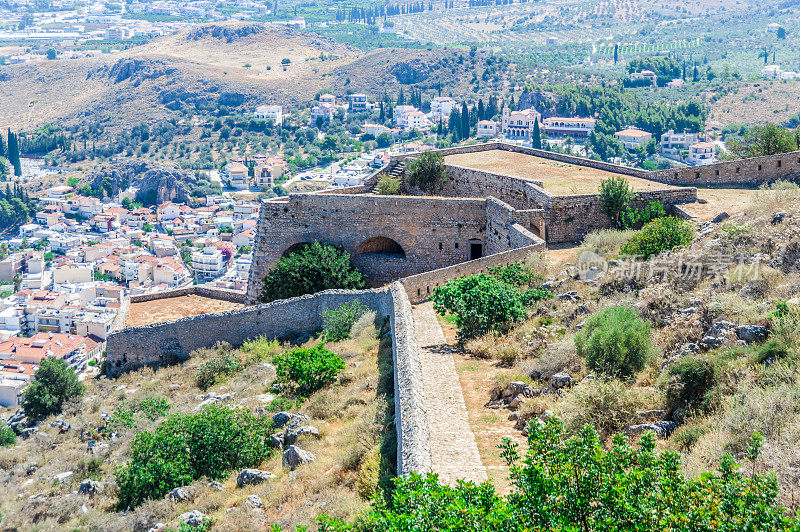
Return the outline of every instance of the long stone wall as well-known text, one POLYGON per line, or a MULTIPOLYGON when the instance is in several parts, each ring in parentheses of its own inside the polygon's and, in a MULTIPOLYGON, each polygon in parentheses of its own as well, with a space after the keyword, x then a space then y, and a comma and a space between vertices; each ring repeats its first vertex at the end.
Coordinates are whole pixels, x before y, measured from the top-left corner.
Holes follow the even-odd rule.
POLYGON ((448 280, 467 275, 486 273, 489 267, 531 260, 546 249, 544 240, 536 244, 491 255, 482 258, 403 278, 399 281, 406 290, 410 302, 414 304, 424 301, 433 292, 434 288, 443 284, 448 280))
POLYGON ((709 165, 669 169, 648 173, 647 179, 675 185, 694 186, 713 184, 753 185, 773 182, 779 180, 786 180, 795 181, 800 179, 800 151, 788 153, 721 162, 709 165))
POLYGON ((214 287, 208 287, 201 285, 193 285, 170 290, 135 295, 130 297, 130 303, 138 303, 162 299, 191 295, 195 295, 237 303, 245 303, 245 294, 244 292, 214 287))
POLYGON ((202 315, 161 324, 130 328, 110 335, 107 345, 107 372, 113 375, 143 366, 159 366, 187 359, 191 351, 223 341, 237 347, 247 340, 262 335, 271 338, 282 338, 312 334, 322 328, 323 312, 327 309, 336 308, 346 302, 358 301, 381 316, 389 318, 393 338, 392 349, 394 368, 395 418, 398 446, 398 475, 413 472, 424 474, 431 471, 430 442, 419 354, 409 300, 402 285, 396 282, 384 289, 359 291, 331 291, 228 312, 202 315))

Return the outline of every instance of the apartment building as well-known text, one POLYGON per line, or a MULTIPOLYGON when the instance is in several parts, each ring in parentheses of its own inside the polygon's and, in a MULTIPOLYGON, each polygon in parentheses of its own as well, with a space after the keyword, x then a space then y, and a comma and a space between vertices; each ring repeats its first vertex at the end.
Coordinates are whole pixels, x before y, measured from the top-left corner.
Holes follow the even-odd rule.
POLYGON ((542 131, 552 137, 560 137, 587 138, 594 129, 597 120, 593 118, 569 117, 551 117, 543 120, 542 125, 542 131))
POLYGON ((263 105, 256 108, 253 118, 265 120, 271 120, 276 125, 282 125, 283 121, 283 113, 282 106, 278 105, 263 105))
POLYGON ((221 276, 224 271, 225 266, 225 262, 221 251, 211 246, 207 246, 200 251, 191 252, 191 266, 194 274, 194 278, 200 283, 211 281, 221 276))

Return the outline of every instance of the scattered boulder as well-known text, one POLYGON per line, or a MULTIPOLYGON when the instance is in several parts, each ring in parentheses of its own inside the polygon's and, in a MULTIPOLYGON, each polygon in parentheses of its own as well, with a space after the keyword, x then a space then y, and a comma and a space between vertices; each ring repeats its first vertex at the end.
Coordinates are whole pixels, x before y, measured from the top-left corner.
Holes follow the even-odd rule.
POLYGON ((78 489, 78 493, 83 495, 94 496, 102 491, 102 485, 98 482, 91 479, 86 479, 81 482, 78 489))
POLYGON ((216 491, 221 491, 223 490, 223 486, 220 482, 216 481, 212 481, 210 482, 209 483, 209 487, 216 491))
POLYGON ((192 527, 197 527, 202 526, 204 522, 208 519, 208 516, 199 511, 200 510, 194 510, 180 515, 179 519, 186 524, 192 527))
POLYGON ((283 454, 282 461, 283 467, 293 470, 300 465, 309 463, 314 461, 316 458, 314 454, 308 451, 306 451, 294 445, 290 445, 287 450, 283 454))
POLYGON ((160 523, 160 522, 153 527, 148 530, 148 532, 166 532, 168 526, 164 523, 160 523))
POLYGON ((728 218, 729 218, 729 214, 727 212, 723 211, 718 214, 712 219, 712 223, 719 223, 723 221, 728 218))
POLYGON ((304 426, 287 430, 284 436, 283 446, 292 445, 302 436, 312 436, 319 439, 320 435, 318 428, 310 425, 304 426))
POLYGON ((74 475, 74 471, 67 471, 56 475, 54 477, 55 480, 62 484, 64 484, 74 475))
POLYGON ((743 325, 735 328, 737 338, 747 344, 764 341, 767 337, 769 333, 769 329, 767 327, 756 325, 743 325))
POLYGON ((553 375, 550 380, 550 383, 553 388, 558 389, 572 386, 572 381, 571 377, 568 373, 560 372, 553 375))
POLYGON ((200 410, 207 406, 231 400, 235 397, 235 394, 230 393, 220 394, 209 393, 199 396, 202 402, 198 405, 196 409, 200 410))
POLYGON ((245 486, 259 484, 272 478, 276 478, 276 476, 269 472, 252 468, 248 468, 242 470, 237 477, 237 485, 240 489, 245 486))
POLYGON ((264 505, 262 499, 256 495, 250 495, 245 499, 245 504, 248 508, 255 509, 261 509, 264 505))
POLYGON ((658 422, 630 426, 627 431, 628 435, 638 435, 648 431, 653 431, 658 438, 667 438, 679 425, 673 421, 656 421, 658 422))
POLYGON ((562 301, 575 302, 580 302, 581 298, 576 291, 570 291, 557 295, 557 299, 562 301))
POLYGON ((183 487, 177 487, 170 491, 167 495, 168 499, 172 502, 178 503, 185 502, 190 500, 190 495, 188 491, 183 487))
POLYGON ((786 215, 786 213, 782 211, 780 211, 772 215, 771 224, 774 225, 781 223, 782 223, 786 215))
POLYGON ((272 417, 274 425, 278 428, 282 428, 289 424, 298 424, 303 422, 307 422, 309 419, 307 415, 296 413, 292 413, 283 411, 275 414, 272 417))
POLYGON ((520 406, 526 402, 526 397, 522 394, 518 394, 520 395, 515 396, 508 405, 508 409, 514 410, 518 409, 520 406))

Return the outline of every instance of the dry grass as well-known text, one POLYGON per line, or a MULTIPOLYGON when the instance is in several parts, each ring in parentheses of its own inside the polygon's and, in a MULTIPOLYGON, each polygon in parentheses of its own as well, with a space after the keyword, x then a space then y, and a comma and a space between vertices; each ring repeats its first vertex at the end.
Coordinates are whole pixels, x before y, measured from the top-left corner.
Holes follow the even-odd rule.
MULTIPOLYGON (((280 452, 259 466, 280 476, 276 480, 246 489, 236 489, 236 470, 223 484, 223 491, 212 490, 205 479, 188 486, 193 500, 183 504, 162 500, 150 501, 125 515, 114 511, 115 496, 114 467, 126 463, 135 432, 154 429, 164 418, 153 421, 137 415, 135 429, 120 427, 116 439, 98 438, 97 428, 103 426, 101 412, 113 412, 130 400, 156 396, 166 397, 171 405, 169 414, 195 412, 202 392, 195 386, 195 370, 218 349, 199 349, 186 364, 158 369, 144 368, 120 376, 117 380, 101 379, 88 381, 85 397, 66 407, 61 417, 73 426, 69 432, 61 434, 45 420, 38 433, 10 448, 0 448, 0 482, 5 490, 0 498, 5 528, 12 529, 58 529, 147 530, 159 522, 169 522, 183 512, 197 509, 215 518, 221 530, 255 530, 277 522, 288 528, 311 525, 320 512, 350 520, 365 508, 389 470, 394 431, 386 423, 391 412, 384 393, 391 392, 391 337, 379 340, 379 330, 370 323, 361 323, 355 338, 327 346, 346 360, 346 369, 338 383, 311 396, 301 409, 321 431, 320 440, 305 439, 298 444, 317 455, 316 461, 291 473, 282 471, 280 452), (72 494, 86 477, 96 478, 105 486, 101 495, 93 498, 72 494), (263 512, 244 510, 242 503, 249 494, 260 495, 266 504, 263 512), (87 452, 87 442, 90 438, 109 445, 105 451, 93 455, 87 452), (76 473, 64 485, 52 479, 53 475, 72 470, 76 473)), ((248 363, 244 370, 208 390, 215 393, 236 393, 228 405, 255 409, 265 407, 264 397, 275 375, 274 369, 253 351, 238 355, 248 363)), ((263 351, 275 352, 274 343, 263 351)))
POLYGON ((239 304, 193 295, 184 296, 131 304, 126 324, 127 327, 131 327, 175 320, 185 317, 225 311, 243 307, 239 304))

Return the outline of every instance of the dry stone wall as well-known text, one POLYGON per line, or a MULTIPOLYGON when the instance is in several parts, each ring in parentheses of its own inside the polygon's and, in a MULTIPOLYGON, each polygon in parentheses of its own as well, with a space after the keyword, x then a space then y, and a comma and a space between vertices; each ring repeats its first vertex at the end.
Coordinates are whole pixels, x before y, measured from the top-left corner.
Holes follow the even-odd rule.
POLYGON ((245 292, 213 287, 208 287, 201 285, 193 285, 171 290, 135 295, 130 297, 130 303, 138 303, 162 299, 191 295, 195 295, 237 303, 245 303, 245 292))
POLYGON ((797 181, 800 177, 800 151, 738 160, 721 162, 709 165, 682 168, 668 169, 650 173, 645 178, 674 185, 693 186, 716 184, 749 185, 768 183, 781 180, 797 181))

